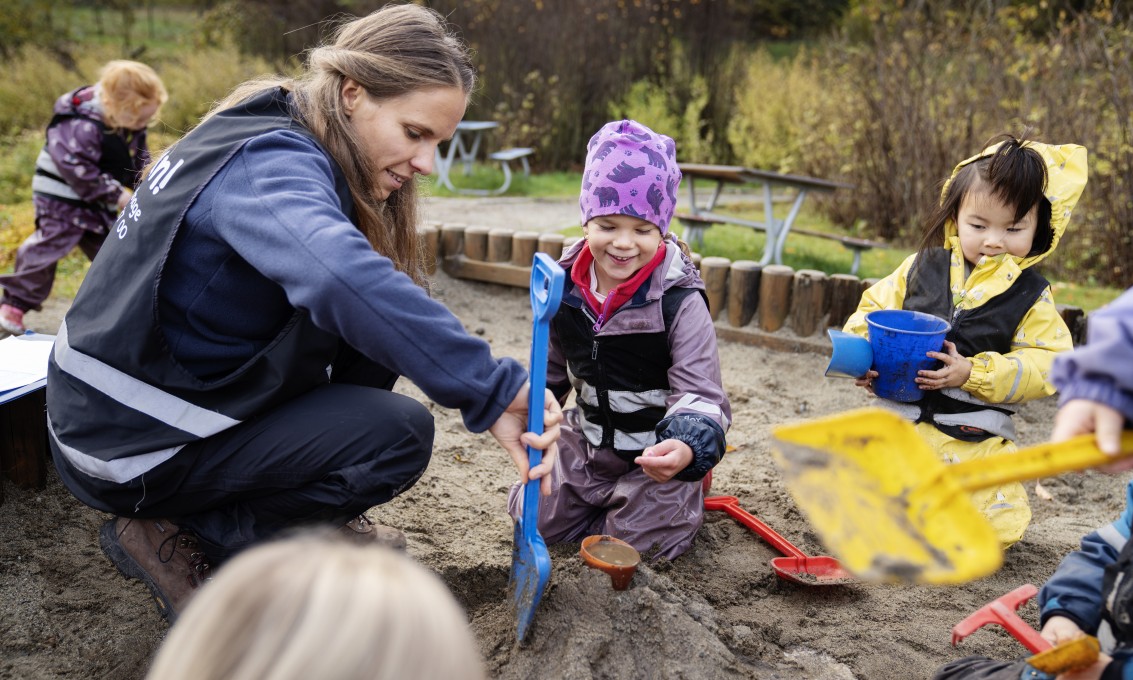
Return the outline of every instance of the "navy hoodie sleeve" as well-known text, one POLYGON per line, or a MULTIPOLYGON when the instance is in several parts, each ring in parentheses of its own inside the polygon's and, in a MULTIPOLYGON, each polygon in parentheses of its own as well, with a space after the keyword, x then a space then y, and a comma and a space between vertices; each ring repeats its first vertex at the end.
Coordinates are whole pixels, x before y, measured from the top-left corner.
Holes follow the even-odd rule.
POLYGON ((1041 620, 1044 625, 1051 616, 1060 615, 1072 619, 1087 633, 1096 633, 1101 617, 1103 602, 1102 588, 1105 568, 1116 561, 1117 557, 1130 535, 1130 523, 1133 519, 1133 484, 1126 487, 1127 507, 1118 520, 1082 538, 1079 549, 1067 555, 1039 593, 1041 620))
POLYGON ((409 378, 430 398, 445 407, 459 409, 469 430, 483 432, 499 418, 528 377, 516 360, 493 358, 488 343, 467 333, 459 320, 442 304, 432 299, 386 257, 375 252, 360 231, 344 216, 335 193, 331 161, 311 139, 295 132, 276 132, 251 140, 229 163, 224 174, 216 179, 225 183, 211 208, 218 235, 256 270, 282 287, 291 305, 307 311, 315 325, 338 336, 371 359, 409 378))

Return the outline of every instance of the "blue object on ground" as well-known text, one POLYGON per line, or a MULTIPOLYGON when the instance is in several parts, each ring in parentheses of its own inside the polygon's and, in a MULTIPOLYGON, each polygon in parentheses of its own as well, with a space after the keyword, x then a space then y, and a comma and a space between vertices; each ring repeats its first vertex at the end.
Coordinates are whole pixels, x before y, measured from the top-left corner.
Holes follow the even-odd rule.
MULTIPOLYGON (((538 531, 540 480, 529 480, 524 484, 521 514, 515 524, 512 563, 510 583, 513 589, 513 599, 517 612, 517 640, 523 642, 550 575, 551 563, 547 546, 538 531)), ((533 335, 530 360, 530 389, 528 405, 528 431, 538 434, 543 434, 543 418, 550 322, 560 304, 565 278, 564 270, 546 253, 536 253, 532 267, 530 293, 533 315, 533 335)), ((542 451, 527 446, 530 467, 538 466, 542 459, 542 451)))
POLYGON ((873 354, 869 340, 858 335, 829 328, 827 332, 832 344, 832 355, 824 376, 831 377, 860 378, 865 377, 873 363, 873 354))

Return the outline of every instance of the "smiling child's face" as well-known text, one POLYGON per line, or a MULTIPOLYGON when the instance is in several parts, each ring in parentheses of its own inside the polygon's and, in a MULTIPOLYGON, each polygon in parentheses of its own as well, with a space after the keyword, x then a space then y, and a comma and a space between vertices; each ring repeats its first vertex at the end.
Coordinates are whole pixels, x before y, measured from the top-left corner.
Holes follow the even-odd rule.
POLYGON ((582 227, 594 259, 599 293, 605 294, 618 285, 630 279, 639 269, 652 260, 661 244, 662 236, 657 226, 641 218, 620 214, 595 217, 582 227))

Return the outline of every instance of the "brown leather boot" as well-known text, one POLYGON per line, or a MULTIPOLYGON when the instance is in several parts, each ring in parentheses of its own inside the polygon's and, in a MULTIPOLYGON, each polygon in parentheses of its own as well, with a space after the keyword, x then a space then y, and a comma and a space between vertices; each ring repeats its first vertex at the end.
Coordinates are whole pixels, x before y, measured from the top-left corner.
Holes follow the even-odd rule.
POLYGON ((162 519, 134 519, 118 517, 105 523, 100 532, 100 544, 103 551, 124 576, 141 580, 149 587, 162 617, 172 624, 201 586, 211 578, 209 559, 199 549, 196 537, 191 532, 180 529, 170 521, 162 519))
POLYGON ((338 530, 352 542, 367 544, 374 543, 398 550, 405 550, 407 542, 405 536, 400 530, 384 525, 374 523, 363 514, 351 520, 338 530))

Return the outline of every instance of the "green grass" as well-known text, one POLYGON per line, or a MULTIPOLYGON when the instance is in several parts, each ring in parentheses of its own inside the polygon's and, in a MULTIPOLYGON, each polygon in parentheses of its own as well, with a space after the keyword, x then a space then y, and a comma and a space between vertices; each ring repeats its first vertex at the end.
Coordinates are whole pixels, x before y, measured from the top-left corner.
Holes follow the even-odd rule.
POLYGON ((55 18, 69 34, 73 42, 88 48, 92 46, 105 46, 123 50, 123 56, 143 61, 175 57, 187 48, 200 23, 200 12, 190 8, 161 7, 149 12, 140 8, 135 8, 127 42, 127 31, 120 11, 106 9, 100 10, 84 7, 69 7, 56 12, 55 18))
MULTIPOLYGON (((518 197, 527 196, 532 197, 555 198, 577 197, 581 181, 581 174, 569 172, 552 172, 523 175, 519 162, 512 162, 513 174, 508 190, 501 196, 518 197)), ((455 162, 450 176, 452 184, 459 189, 494 190, 503 185, 504 173, 499 163, 486 164, 474 163, 471 174, 465 175, 461 164, 455 162)), ((423 194, 427 196, 448 197, 469 196, 466 194, 455 193, 437 182, 434 174, 420 180, 423 194)))

